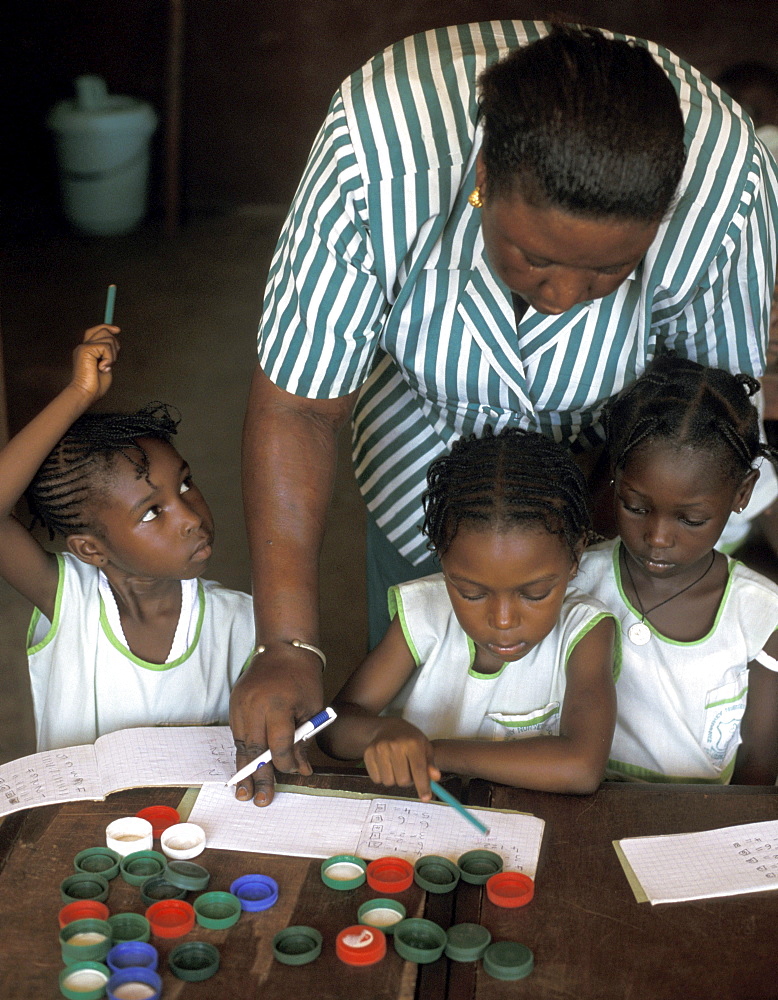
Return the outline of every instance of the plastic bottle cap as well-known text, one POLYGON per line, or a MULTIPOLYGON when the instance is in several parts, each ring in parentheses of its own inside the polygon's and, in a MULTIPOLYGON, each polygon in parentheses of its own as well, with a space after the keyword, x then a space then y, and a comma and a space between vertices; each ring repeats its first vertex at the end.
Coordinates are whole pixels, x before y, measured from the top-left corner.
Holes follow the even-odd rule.
POLYGON ((180 817, 178 811, 172 807, 163 805, 153 805, 140 810, 135 816, 146 820, 151 823, 153 836, 156 839, 160 838, 163 831, 169 827, 180 822, 180 817))
POLYGON ((106 920, 110 914, 109 909, 105 903, 95 900, 76 900, 62 907, 59 912, 59 925, 61 929, 75 920, 89 918, 106 920))
POLYGON ((68 966, 62 970, 59 976, 59 984, 60 992, 69 1000, 100 1000, 105 994, 106 985, 110 975, 109 969, 103 964, 95 961, 81 961, 68 966))
POLYGON ((428 964, 438 959, 442 954, 447 942, 446 932, 438 924, 423 918, 409 918, 396 925, 394 931, 394 942, 396 951, 405 959, 420 964, 428 964))
POLYGON ((74 871, 92 874, 99 874, 107 880, 113 879, 119 872, 120 855, 109 847, 95 847, 80 851, 74 858, 74 871))
POLYGON ((106 956, 111 946, 110 927, 107 921, 89 918, 73 921, 60 930, 59 937, 63 962, 68 966, 81 961, 92 961, 101 962, 106 956))
POLYGON ((367 863, 352 855, 345 854, 333 856, 321 863, 321 877, 324 884, 333 889, 344 891, 354 889, 365 883, 367 863))
POLYGON ((170 858, 186 860, 197 856, 203 851, 206 845, 206 835, 202 827, 193 823, 180 823, 170 826, 161 834, 160 841, 161 850, 170 858))
POLYGON ((525 945, 507 940, 490 944, 483 956, 483 969, 494 978, 505 981, 521 979, 529 975, 534 967, 534 956, 532 951, 525 945))
POLYGON ((357 916, 360 924, 365 924, 372 927, 377 927, 383 930, 385 934, 393 934, 395 925, 405 918, 406 910, 402 903, 392 899, 376 898, 363 903, 359 908, 357 916))
POLYGON ((158 937, 171 938, 182 936, 191 930, 195 922, 195 913, 191 904, 183 900, 162 900, 151 905, 146 911, 146 917, 149 921, 152 933, 158 937))
POLYGON ((498 854, 489 850, 477 849, 465 853, 458 858, 457 865, 460 870, 462 880, 470 884, 483 885, 492 876, 502 871, 503 867, 503 858, 498 854))
POLYGON ((148 968, 156 971, 158 963, 158 951, 153 945, 140 941, 130 941, 117 944, 111 948, 106 957, 106 964, 113 973, 126 968, 148 968))
POLYGON ((242 909, 252 913, 269 909, 277 902, 279 889, 276 881, 270 877, 258 874, 249 874, 240 877, 232 882, 230 890, 240 901, 242 909))
POLYGON ((306 964, 316 959, 320 955, 322 946, 322 936, 319 931, 311 927, 300 925, 294 925, 286 928, 276 934, 273 939, 272 946, 274 957, 283 964, 295 966, 306 964))
POLYGON ((170 969, 179 979, 192 982, 208 979, 218 971, 220 958, 218 949, 211 944, 199 941, 185 942, 177 947, 170 953, 168 960, 170 969))
POLYGON ((447 858, 435 855, 427 855, 418 859, 414 867, 414 877, 417 884, 429 893, 442 894, 452 891, 459 882, 460 874, 458 867, 447 858))
POLYGON ((445 948, 445 954, 450 959, 461 962, 475 961, 482 957, 491 942, 491 934, 487 928, 475 923, 462 923, 451 926, 447 932, 447 942, 445 948))
POLYGON ((150 927, 148 919, 141 914, 129 912, 112 915, 107 921, 111 929, 111 939, 113 943, 137 941, 146 943, 150 937, 150 927))
POLYGON ((204 927, 212 929, 225 929, 235 924, 241 915, 241 902, 239 898, 231 893, 222 891, 212 891, 200 895, 193 904, 198 924, 204 927))
POLYGON ((382 959, 386 953, 386 936, 379 928, 358 924, 347 927, 338 933, 336 940, 336 956, 347 964, 355 966, 365 966, 374 964, 382 959))
POLYGON ((109 896, 109 882, 101 875, 80 872, 70 876, 63 880, 60 886, 60 892, 63 903, 67 903, 77 900, 96 900, 102 902, 109 896))
POLYGON ((368 885, 376 891, 393 894, 401 892, 409 888, 413 881, 414 872, 411 864, 403 858, 391 856, 374 860, 367 865, 366 874, 368 885))
POLYGON ((120 860, 120 869, 123 880, 129 884, 140 887, 150 877, 163 875, 167 862, 166 858, 158 852, 151 850, 144 850, 131 853, 120 860))
POLYGON ((203 867, 195 863, 182 860, 169 860, 166 865, 164 873, 166 880, 174 885, 189 891, 201 891, 207 888, 210 877, 210 873, 203 867))
POLYGON ((159 1000, 162 989, 162 979, 156 971, 146 968, 129 968, 118 971, 111 976, 107 984, 106 991, 109 1000, 159 1000))
POLYGON ((496 905, 506 908, 514 908, 523 906, 530 902, 534 895, 534 881, 524 873, 516 872, 502 872, 490 877, 486 883, 486 889, 489 900, 496 905))
POLYGON ((118 819, 109 824, 106 830, 106 842, 107 846, 122 856, 142 850, 151 850, 153 845, 153 832, 151 823, 144 819, 133 816, 118 819))
POLYGON ((158 875, 150 878, 144 881, 140 888, 141 899, 147 907, 158 901, 165 899, 183 899, 186 895, 187 890, 174 885, 167 880, 164 875, 158 875))

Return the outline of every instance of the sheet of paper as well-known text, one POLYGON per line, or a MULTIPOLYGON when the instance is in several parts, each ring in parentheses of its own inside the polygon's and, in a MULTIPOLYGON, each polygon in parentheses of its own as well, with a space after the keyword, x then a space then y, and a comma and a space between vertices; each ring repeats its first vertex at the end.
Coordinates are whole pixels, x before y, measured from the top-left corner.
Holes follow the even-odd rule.
POLYGON ((0 817, 29 807, 85 799, 99 799, 103 796, 94 747, 89 744, 64 749, 47 751, 31 755, 0 765, 0 817))
POLYGON ((490 827, 490 835, 482 835, 446 805, 401 799, 349 797, 333 792, 319 793, 278 791, 271 806, 260 809, 234 799, 233 790, 216 783, 205 783, 189 818, 205 829, 209 848, 325 858, 341 853, 351 853, 368 860, 387 855, 400 855, 412 863, 424 854, 440 854, 454 861, 467 850, 482 848, 493 850, 503 857, 506 869, 523 871, 531 877, 535 876, 545 821, 526 814, 474 809, 473 813, 490 827))
POLYGON ((618 843, 651 904, 727 896, 778 888, 778 820, 722 828, 697 833, 623 839, 618 843))

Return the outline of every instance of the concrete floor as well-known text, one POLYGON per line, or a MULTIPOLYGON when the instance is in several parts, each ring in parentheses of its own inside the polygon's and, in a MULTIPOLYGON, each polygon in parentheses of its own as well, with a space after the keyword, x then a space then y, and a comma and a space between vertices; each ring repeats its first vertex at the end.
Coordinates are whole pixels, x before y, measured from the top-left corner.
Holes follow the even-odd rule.
MULTIPOLYGON (((122 327, 122 352, 110 393, 99 405, 102 409, 131 410, 150 400, 163 400, 178 406, 183 416, 176 443, 187 460, 213 511, 217 530, 215 550, 207 575, 230 586, 249 590, 250 580, 240 494, 240 436, 246 397, 255 361, 255 340, 262 287, 282 217, 272 211, 195 221, 170 240, 163 240, 153 227, 131 236, 97 239, 61 233, 5 242, 0 306, 11 431, 20 429, 66 383, 70 369, 70 354, 84 329, 102 320, 107 284, 118 284, 115 322, 122 327)), ((322 645, 329 657, 325 694, 333 694, 365 653, 367 632, 364 575, 364 510, 351 472, 349 434, 344 432, 340 447, 338 480, 322 560, 322 645)), ((0 580, 0 665, 6 694, 0 702, 0 763, 34 752, 34 730, 25 656, 25 635, 31 607, 0 580)))

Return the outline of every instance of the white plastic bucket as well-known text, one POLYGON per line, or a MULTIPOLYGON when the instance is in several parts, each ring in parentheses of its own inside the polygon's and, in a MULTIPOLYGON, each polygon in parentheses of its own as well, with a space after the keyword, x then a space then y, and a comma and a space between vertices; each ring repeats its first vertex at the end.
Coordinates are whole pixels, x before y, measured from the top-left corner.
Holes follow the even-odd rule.
POLYGON ((76 82, 77 99, 59 102, 50 112, 47 123, 55 138, 64 213, 72 224, 86 233, 97 235, 117 235, 132 231, 145 216, 148 188, 150 139, 157 125, 157 116, 149 104, 131 97, 107 94, 104 82, 98 77, 81 77, 76 82))

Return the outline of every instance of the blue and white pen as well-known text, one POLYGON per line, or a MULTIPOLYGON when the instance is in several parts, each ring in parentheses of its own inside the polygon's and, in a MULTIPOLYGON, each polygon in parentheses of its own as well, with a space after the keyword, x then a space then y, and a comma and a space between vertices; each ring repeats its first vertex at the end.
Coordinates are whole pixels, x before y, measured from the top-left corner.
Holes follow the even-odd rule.
MULTIPOLYGON (((307 740, 336 720, 337 716, 332 707, 327 707, 297 728, 294 734, 294 743, 307 740)), ((234 785, 258 769, 271 761, 272 755, 269 749, 247 765, 240 769, 225 785, 229 786, 234 785)))

